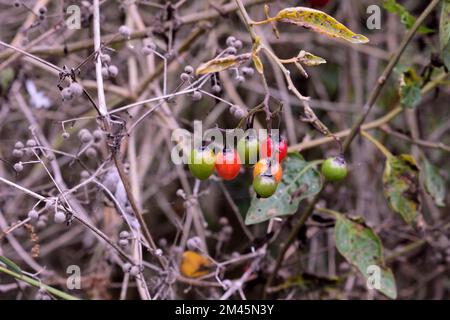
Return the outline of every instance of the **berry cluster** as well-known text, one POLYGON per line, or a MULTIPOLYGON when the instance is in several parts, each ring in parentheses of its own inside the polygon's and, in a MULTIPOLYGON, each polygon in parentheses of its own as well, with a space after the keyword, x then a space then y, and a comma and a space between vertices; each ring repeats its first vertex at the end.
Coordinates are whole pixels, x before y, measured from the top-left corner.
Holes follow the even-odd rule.
POLYGON ((241 169, 241 165, 248 167, 253 167, 253 188, 259 198, 268 198, 275 192, 282 177, 282 168, 280 163, 285 159, 287 152, 287 139, 281 138, 276 144, 271 137, 265 140, 260 144, 256 136, 247 135, 238 141, 236 149, 224 148, 220 153, 215 154, 212 148, 206 145, 196 149, 192 149, 189 158, 189 169, 192 175, 198 179, 203 180, 208 179, 215 170, 218 176, 225 180, 232 180, 237 177, 241 169), (258 158, 260 159, 254 164, 258 158))

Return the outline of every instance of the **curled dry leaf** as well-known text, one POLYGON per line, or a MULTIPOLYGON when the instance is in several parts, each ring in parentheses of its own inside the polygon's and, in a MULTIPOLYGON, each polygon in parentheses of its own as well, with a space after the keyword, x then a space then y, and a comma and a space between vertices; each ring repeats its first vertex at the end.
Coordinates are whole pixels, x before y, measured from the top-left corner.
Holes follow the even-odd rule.
POLYGON ((321 11, 305 7, 293 7, 289 8, 286 8, 278 12, 278 13, 272 20, 294 24, 307 28, 319 33, 332 37, 340 38, 353 43, 365 43, 369 42, 369 39, 363 35, 354 33, 337 20, 325 13, 321 11))
POLYGON ((200 65, 196 70, 196 74, 199 75, 218 72, 226 70, 230 68, 237 67, 250 59, 251 55, 250 53, 246 53, 239 55, 231 55, 221 58, 216 58, 200 65))
POLYGON ((318 56, 312 54, 303 50, 302 49, 297 57, 297 58, 300 63, 305 65, 308 66, 315 66, 326 63, 326 60, 318 56))
POLYGON ((185 251, 183 254, 180 266, 180 270, 183 275, 190 278, 197 278, 205 275, 209 273, 211 269, 212 264, 210 260, 206 257, 194 251, 185 251))

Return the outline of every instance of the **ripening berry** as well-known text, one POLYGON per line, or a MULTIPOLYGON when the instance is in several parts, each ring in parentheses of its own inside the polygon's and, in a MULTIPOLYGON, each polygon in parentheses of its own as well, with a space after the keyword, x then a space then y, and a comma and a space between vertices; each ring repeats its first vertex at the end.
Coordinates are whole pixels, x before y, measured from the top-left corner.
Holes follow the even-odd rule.
POLYGON ((241 161, 238 154, 236 150, 224 149, 224 151, 218 154, 216 158, 216 162, 215 167, 218 175, 225 180, 232 180, 239 174, 240 170, 240 165, 241 161))
POLYGON ((262 174, 255 177, 253 183, 253 187, 256 194, 261 198, 267 198, 273 195, 276 191, 278 184, 275 179, 271 174, 262 174))
POLYGON ((13 167, 15 168, 13 169, 17 172, 19 172, 23 171, 24 168, 22 162, 19 162, 15 163, 13 167))
POLYGON ((253 175, 254 178, 259 175, 264 174, 271 174, 274 178, 277 183, 281 182, 282 176, 282 168, 279 162, 275 161, 271 161, 267 158, 266 158, 257 162, 254 168, 253 175))
POLYGON ((63 139, 67 140, 68 139, 70 138, 70 133, 68 132, 63 132, 62 135, 63 139))
POLYGON ((66 220, 66 214, 64 212, 60 211, 56 211, 54 215, 54 222, 60 224, 64 223, 66 220))
POLYGON ((279 140, 276 144, 270 136, 262 143, 261 148, 261 154, 262 158, 268 158, 272 157, 272 151, 274 143, 275 145, 275 150, 277 151, 275 155, 273 156, 280 162, 282 162, 285 158, 287 154, 287 140, 283 137, 279 137, 279 140))
POLYGON ((108 66, 108 72, 109 76, 115 78, 118 74, 119 70, 118 70, 117 66, 113 65, 109 65, 111 66, 108 66))
POLYGON ((130 38, 131 34, 131 31, 129 27, 125 25, 121 25, 118 30, 121 35, 127 38, 130 38))

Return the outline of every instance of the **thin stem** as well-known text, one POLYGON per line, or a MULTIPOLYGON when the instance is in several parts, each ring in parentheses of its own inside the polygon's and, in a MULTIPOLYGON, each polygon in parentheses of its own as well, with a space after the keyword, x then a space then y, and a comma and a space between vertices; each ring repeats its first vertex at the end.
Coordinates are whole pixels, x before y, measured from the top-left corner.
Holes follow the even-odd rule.
POLYGON ((377 140, 365 131, 361 130, 361 135, 367 139, 372 143, 378 148, 380 152, 382 152, 385 157, 388 158, 392 157, 392 153, 377 140))
POLYGON ((1 266, 0 267, 0 272, 7 274, 15 278, 20 281, 22 281, 30 285, 38 288, 42 288, 44 289, 55 296, 65 300, 80 300, 80 299, 76 297, 64 292, 47 285, 43 284, 39 281, 27 276, 22 274, 22 275, 1 266))

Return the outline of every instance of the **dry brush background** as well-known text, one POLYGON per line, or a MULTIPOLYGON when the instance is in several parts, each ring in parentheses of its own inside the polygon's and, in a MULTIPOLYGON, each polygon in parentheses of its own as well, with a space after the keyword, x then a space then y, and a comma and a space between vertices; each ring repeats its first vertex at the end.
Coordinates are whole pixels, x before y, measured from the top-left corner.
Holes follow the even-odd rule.
MULTIPOLYGON (((183 165, 173 165, 171 133, 178 128, 192 130, 194 120, 203 120, 203 127, 235 128, 248 111, 262 101, 267 93, 259 74, 251 69, 237 77, 233 70, 203 77, 181 78, 186 66, 196 68, 227 48, 230 35, 241 42, 235 45, 238 53, 250 52, 253 44, 234 1, 84 1, 45 0, 1 1, 0 6, 0 40, 25 52, 0 46, 0 215, 0 253, 21 268, 17 270, 11 262, 0 263, 1 269, 28 276, 26 281, 0 272, 0 299, 26 299, 73 298, 52 288, 82 299, 241 299, 261 298, 282 245, 311 198, 300 203, 297 214, 270 221, 271 233, 267 233, 268 223, 247 226, 243 223, 251 198, 251 171, 244 169, 237 179, 226 183, 215 176, 199 184, 183 165), (203 277, 188 277, 179 271, 181 255, 187 249, 200 252, 214 262, 203 277), (81 7, 81 30, 67 29, 65 8, 73 3, 81 7), (69 290, 66 285, 68 265, 80 266, 81 289, 69 290), (88 94, 66 92, 73 76, 88 94), (188 83, 200 80, 202 94, 194 93, 188 83), (95 50, 102 47, 102 64, 95 50), (220 84, 220 94, 213 86, 220 84)), ((289 67, 294 84, 303 95, 311 97, 310 105, 322 122, 344 139, 388 63, 408 31, 397 16, 382 9, 381 30, 366 29, 367 7, 381 1, 333 0, 322 9, 354 31, 370 37, 369 44, 357 45, 333 39, 296 26, 279 24, 280 38, 275 36, 270 25, 255 27, 265 45, 281 58, 291 58, 303 49, 325 59, 328 63, 307 69, 308 80, 289 67)), ((363 217, 382 239, 386 262, 395 275, 399 299, 448 299, 450 291, 449 268, 449 207, 439 207, 421 187, 419 194, 425 230, 418 230, 408 225, 388 207, 383 191, 384 155, 368 140, 357 136, 345 155, 351 171, 345 182, 326 185, 316 206, 363 217)), ((282 299, 384 299, 383 294, 366 290, 366 281, 336 250, 333 232, 334 219, 315 209, 285 253, 282 264, 268 289, 267 297, 282 299)), ((394 70, 365 121, 367 130, 395 154, 408 153, 434 164, 448 188, 450 131, 448 78, 442 66, 431 78, 420 103, 414 109, 399 109, 398 73, 394 70), (432 81, 439 73, 441 82, 432 81)), ((290 152, 300 152, 309 162, 338 153, 337 145, 302 120, 303 103, 287 87, 283 74, 273 61, 261 54, 274 110, 283 102, 282 113, 272 121, 289 140, 290 152)), ((410 42, 397 65, 412 66, 423 77, 435 61, 439 46, 439 10, 433 10, 424 23, 435 32, 417 34, 410 42)), ((242 0, 253 20, 265 19, 263 4, 269 2, 272 15, 285 7, 311 4, 307 1, 272 1, 242 0)), ((399 1, 417 18, 430 1, 399 1)), ((265 126, 265 113, 256 115, 256 125, 265 126)), ((444 191, 444 203, 450 201, 444 191)))

